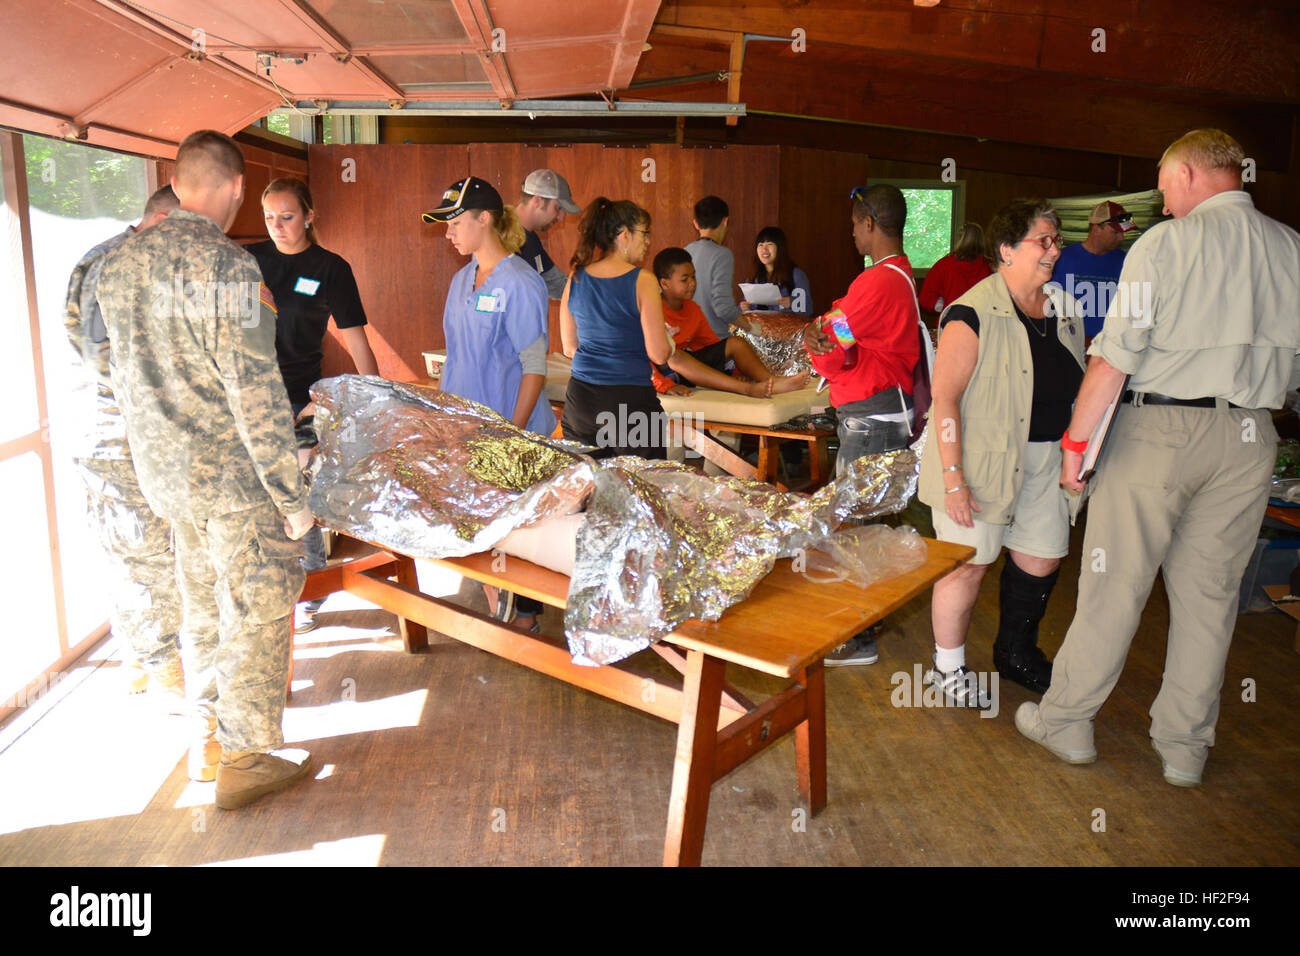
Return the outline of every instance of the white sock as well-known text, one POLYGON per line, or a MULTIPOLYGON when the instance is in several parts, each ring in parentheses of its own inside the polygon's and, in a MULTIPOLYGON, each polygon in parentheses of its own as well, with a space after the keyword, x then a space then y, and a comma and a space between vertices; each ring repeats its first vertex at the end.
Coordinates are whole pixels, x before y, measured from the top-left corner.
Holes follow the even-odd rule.
POLYGON ((943 648, 936 644, 935 653, 935 665, 937 669, 945 673, 949 673, 965 665, 965 649, 964 644, 956 648, 943 648))

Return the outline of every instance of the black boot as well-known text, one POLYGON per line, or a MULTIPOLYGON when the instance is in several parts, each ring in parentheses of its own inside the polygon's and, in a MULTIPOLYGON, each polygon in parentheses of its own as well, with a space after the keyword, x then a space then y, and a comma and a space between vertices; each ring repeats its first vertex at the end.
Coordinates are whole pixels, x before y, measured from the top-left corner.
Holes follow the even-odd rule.
POLYGON ((1000 623, 993 649, 994 663, 1001 677, 1042 695, 1050 687, 1052 664, 1037 645, 1039 623, 1044 615, 1047 602, 1059 575, 1059 570, 1043 577, 1031 575, 1019 568, 1008 553, 1000 580, 1000 623))

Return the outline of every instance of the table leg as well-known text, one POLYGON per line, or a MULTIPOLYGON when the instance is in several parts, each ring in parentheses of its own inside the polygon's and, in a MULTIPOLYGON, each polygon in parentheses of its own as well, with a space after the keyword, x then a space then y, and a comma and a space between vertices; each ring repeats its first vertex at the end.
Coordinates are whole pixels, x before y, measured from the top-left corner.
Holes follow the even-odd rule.
POLYGON ((698 650, 690 650, 687 655, 682 707, 669 805, 664 854, 664 866, 700 866, 711 787, 714 781, 714 758, 725 663, 698 650))
POLYGON ((800 673, 799 681, 805 687, 807 718, 796 727, 796 758, 798 781, 801 795, 808 804, 811 814, 815 815, 825 808, 827 800, 827 782, 824 671, 823 662, 819 660, 800 673))
MULTIPOLYGON (((405 650, 413 654, 428 647, 427 628, 422 624, 399 617, 398 623, 405 650)), ((417 570, 413 559, 406 557, 398 557, 395 579, 400 584, 418 590, 417 570)))
POLYGON ((760 433, 757 469, 759 480, 771 484, 777 484, 779 456, 779 442, 774 436, 760 433))
POLYGON ((810 441, 810 471, 811 489, 817 489, 826 484, 830 477, 829 472, 829 457, 826 438, 815 438, 810 441))

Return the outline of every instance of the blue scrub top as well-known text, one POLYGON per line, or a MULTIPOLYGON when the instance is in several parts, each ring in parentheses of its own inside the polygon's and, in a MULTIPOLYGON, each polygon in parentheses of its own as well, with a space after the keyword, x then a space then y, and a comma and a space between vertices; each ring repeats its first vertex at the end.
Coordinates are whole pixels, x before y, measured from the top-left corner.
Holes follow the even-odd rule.
MULTIPOLYGON (((447 355, 440 384, 441 390, 485 404, 509 421, 514 411, 523 374, 519 353, 548 332, 548 293, 542 276, 516 255, 507 255, 492 270, 476 291, 477 261, 472 259, 453 276, 445 302, 443 325, 447 355)), ((550 437, 556 426, 556 418, 543 389, 526 425, 526 430, 550 437)))

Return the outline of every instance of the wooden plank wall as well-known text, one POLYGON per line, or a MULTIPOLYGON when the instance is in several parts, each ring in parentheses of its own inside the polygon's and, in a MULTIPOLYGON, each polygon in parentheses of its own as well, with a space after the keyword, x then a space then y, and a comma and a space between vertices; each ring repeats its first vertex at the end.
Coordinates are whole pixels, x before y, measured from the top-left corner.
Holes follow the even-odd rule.
MULTIPOLYGON (((452 275, 467 262, 446 243, 442 225, 421 223, 420 213, 437 205, 445 187, 470 172, 492 182, 512 204, 527 172, 548 165, 565 176, 583 206, 599 195, 631 199, 649 210, 652 222, 652 251, 692 241, 691 210, 696 199, 711 192, 723 196, 732 208, 732 227, 727 243, 740 263, 749 260, 756 231, 778 219, 778 147, 684 148, 671 145, 608 147, 592 144, 540 147, 511 144, 417 145, 319 146, 310 147, 310 182, 319 217, 321 244, 345 257, 353 267, 371 324, 370 337, 384 376, 408 381, 424 376, 421 352, 444 345, 441 324, 444 296, 452 275), (344 181, 344 160, 354 161, 355 181, 344 181)), ((566 269, 577 239, 577 217, 569 217, 544 238, 550 255, 566 269)), ((351 363, 337 342, 328 342, 323 369, 327 375, 351 370, 351 363)), ((558 335, 552 323, 552 348, 558 350, 558 335)))
MULTIPOLYGON (((792 258, 809 276, 816 312, 828 311, 833 300, 843 296, 850 282, 862 270, 863 262, 853 243, 849 194, 855 186, 864 185, 868 182, 868 157, 863 153, 794 147, 780 147, 780 220, 778 224, 786 233, 792 258)), ((738 255, 737 271, 741 272, 752 265, 753 249, 751 245, 745 249, 744 264, 738 255)))

